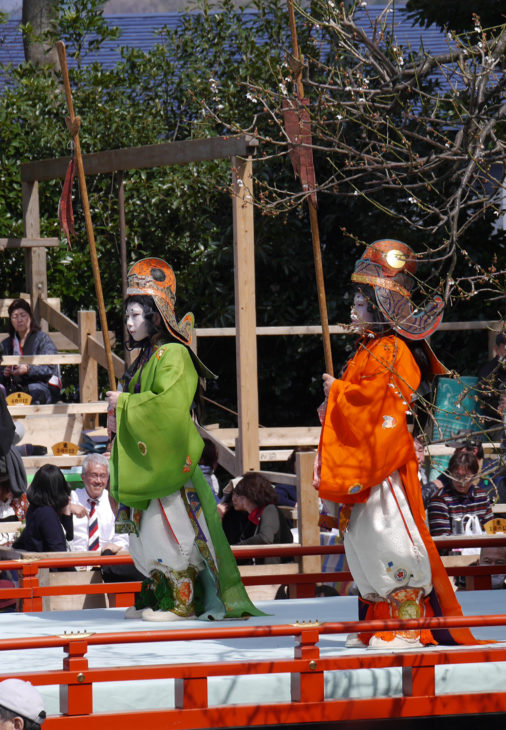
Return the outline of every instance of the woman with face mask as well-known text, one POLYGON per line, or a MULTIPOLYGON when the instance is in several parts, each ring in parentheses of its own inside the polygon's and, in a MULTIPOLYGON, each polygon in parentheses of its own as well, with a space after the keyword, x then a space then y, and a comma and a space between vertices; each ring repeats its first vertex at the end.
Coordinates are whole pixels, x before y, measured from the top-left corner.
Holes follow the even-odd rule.
MULTIPOLYGON (((349 567, 360 593, 359 610, 362 618, 419 618, 436 613, 461 616, 460 608, 426 524, 413 439, 408 429, 407 417, 421 388, 425 392, 432 374, 446 372, 423 339, 436 330, 442 318, 443 301, 437 296, 424 307, 415 308, 410 300, 417 260, 412 250, 399 240, 382 239, 370 245, 356 264, 352 278, 355 288, 351 320, 360 335, 356 350, 339 379, 323 374, 326 406, 322 415, 322 429, 315 471, 315 485, 329 512, 336 515, 342 533, 349 567)), ((449 636, 432 636, 428 630, 387 631, 349 636, 348 646, 368 646, 372 648, 411 648, 439 641, 454 643, 476 643, 468 629, 452 629, 449 636)))
POLYGON ((215 377, 201 362, 190 348, 194 323, 192 314, 186 314, 179 323, 175 316, 175 277, 170 265, 159 259, 151 258, 138 261, 129 271, 126 307, 126 322, 131 348, 139 348, 139 354, 125 375, 122 392, 110 391, 107 395, 109 408, 116 416, 116 435, 111 454, 111 493, 121 505, 117 529, 130 532, 130 552, 138 569, 147 577, 133 607, 127 611, 127 616, 152 621, 170 621, 187 618, 218 619, 230 616, 256 615, 260 613, 250 602, 241 581, 236 564, 222 529, 214 497, 198 465, 203 447, 203 442, 192 419, 191 410, 199 377, 215 377))

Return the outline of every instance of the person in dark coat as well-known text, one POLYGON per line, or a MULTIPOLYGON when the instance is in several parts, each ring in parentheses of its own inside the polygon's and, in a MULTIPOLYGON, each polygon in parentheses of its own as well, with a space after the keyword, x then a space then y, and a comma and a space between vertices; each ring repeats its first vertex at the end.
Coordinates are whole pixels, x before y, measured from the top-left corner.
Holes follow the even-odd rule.
MULTIPOLYGON (((2 342, 3 352, 7 355, 45 355, 58 353, 56 347, 48 334, 42 331, 34 319, 29 303, 22 299, 14 299, 8 308, 9 320, 9 336, 2 342)), ((0 384, 6 394, 22 390, 32 396, 33 403, 40 404, 56 402, 59 398, 61 385, 59 367, 55 365, 21 365, 5 366, 0 369, 0 384)))
POLYGON ((67 541, 73 540, 73 523, 71 509, 70 494, 71 490, 59 468, 50 464, 45 464, 36 473, 27 493, 29 507, 26 516, 26 526, 20 537, 15 541, 13 548, 36 552, 67 551, 67 541))

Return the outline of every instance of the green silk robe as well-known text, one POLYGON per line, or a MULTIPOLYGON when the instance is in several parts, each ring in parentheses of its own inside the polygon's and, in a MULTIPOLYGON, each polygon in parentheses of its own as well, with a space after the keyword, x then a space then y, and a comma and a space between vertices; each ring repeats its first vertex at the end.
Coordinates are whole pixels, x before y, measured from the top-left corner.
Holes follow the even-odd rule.
POLYGON ((160 346, 141 370, 135 374, 129 385, 129 392, 119 395, 116 411, 117 433, 110 460, 111 492, 115 500, 139 510, 145 510, 151 501, 178 492, 190 479, 199 498, 216 555, 219 593, 228 617, 248 615, 263 615, 251 602, 243 586, 237 566, 228 542, 223 532, 214 497, 197 464, 204 445, 189 413, 198 381, 198 376, 188 350, 184 345, 175 342, 160 346), (133 392, 140 376, 140 393, 133 392))

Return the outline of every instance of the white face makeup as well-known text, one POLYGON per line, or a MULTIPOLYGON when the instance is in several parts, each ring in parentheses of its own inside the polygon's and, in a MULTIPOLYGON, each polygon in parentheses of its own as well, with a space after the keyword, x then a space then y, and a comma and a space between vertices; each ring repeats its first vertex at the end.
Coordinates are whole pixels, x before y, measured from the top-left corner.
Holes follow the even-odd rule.
POLYGON ((354 297, 354 302, 351 310, 351 314, 350 318, 353 325, 354 325, 359 329, 365 329, 370 324, 374 323, 374 317, 373 312, 369 311, 369 302, 362 294, 357 292, 354 297))
POLYGON ((135 342, 139 342, 148 337, 149 334, 143 309, 141 305, 137 303, 131 303, 127 305, 126 314, 126 323, 127 329, 132 338, 135 342))

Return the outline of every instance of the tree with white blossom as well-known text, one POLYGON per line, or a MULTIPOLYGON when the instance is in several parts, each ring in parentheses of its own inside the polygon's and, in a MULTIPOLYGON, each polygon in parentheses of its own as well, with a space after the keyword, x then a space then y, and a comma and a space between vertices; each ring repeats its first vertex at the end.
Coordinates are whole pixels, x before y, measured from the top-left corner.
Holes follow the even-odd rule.
MULTIPOLYGON (((331 1, 315 1, 310 11, 299 6, 300 21, 312 27, 315 53, 304 57, 303 78, 309 104, 318 196, 345 198, 360 196, 380 212, 403 224, 421 244, 421 259, 431 261, 432 273, 430 288, 439 290, 447 302, 483 294, 498 302, 504 282, 504 253, 491 251, 487 267, 474 260, 463 245, 466 233, 478 220, 495 218, 498 242, 504 222, 504 164, 506 145, 504 130, 504 66, 506 43, 506 26, 492 33, 483 28, 475 15, 473 32, 462 36, 448 31, 446 53, 434 56, 423 47, 413 48, 396 38, 398 23, 392 1, 380 14, 368 12, 365 2, 360 2, 361 23, 357 21, 356 10, 331 1)), ((286 131, 282 110, 285 98, 292 97, 294 61, 288 55, 286 66, 280 70, 277 87, 247 85, 246 98, 252 105, 251 125, 246 129, 226 119, 230 131, 257 131, 266 157, 288 154, 294 146, 286 131), (269 133, 258 133, 265 128, 265 118, 270 122, 269 133)), ((261 185, 261 191, 256 201, 267 214, 290 210, 299 207, 308 191, 261 185)))

